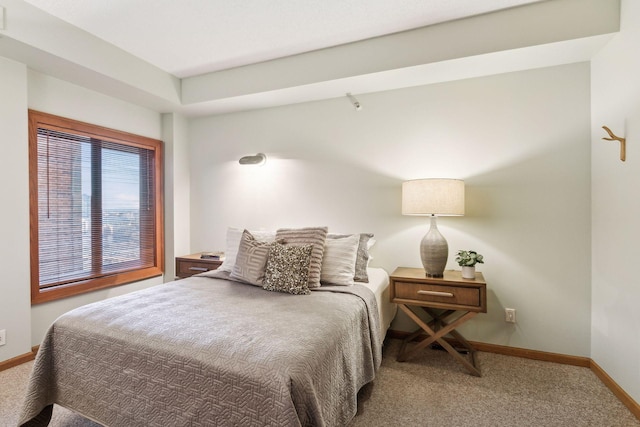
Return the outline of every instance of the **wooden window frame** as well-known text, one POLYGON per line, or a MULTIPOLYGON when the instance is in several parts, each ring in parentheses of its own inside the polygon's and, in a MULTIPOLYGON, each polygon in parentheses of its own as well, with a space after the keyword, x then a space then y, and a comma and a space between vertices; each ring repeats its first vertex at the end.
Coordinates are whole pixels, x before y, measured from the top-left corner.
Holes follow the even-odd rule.
POLYGON ((164 270, 163 167, 162 141, 112 129, 32 110, 29 110, 29 184, 30 220, 31 304, 37 304, 52 301, 101 289, 122 285, 162 275, 164 270), (154 205, 155 233, 153 266, 126 271, 95 278, 90 278, 46 288, 40 287, 39 256, 39 247, 38 188, 38 127, 67 132, 125 145, 153 150, 154 169, 154 205))

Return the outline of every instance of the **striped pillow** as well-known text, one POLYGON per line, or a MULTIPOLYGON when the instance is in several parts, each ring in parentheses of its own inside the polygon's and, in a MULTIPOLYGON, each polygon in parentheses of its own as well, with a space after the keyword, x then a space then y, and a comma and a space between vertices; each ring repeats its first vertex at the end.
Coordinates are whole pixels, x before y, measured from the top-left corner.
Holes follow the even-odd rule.
POLYGON ((316 288, 321 286, 320 282, 322 262, 326 237, 328 233, 328 227, 305 227, 307 228, 289 229, 278 229, 276 233, 276 241, 284 241, 284 245, 292 245, 297 246, 312 245, 311 260, 309 267, 309 288, 316 288))
MULTIPOLYGON (((371 257, 368 251, 375 241, 373 238, 375 234, 369 233, 360 233, 359 235, 360 241, 358 247, 355 269, 354 281, 368 283, 368 279, 367 268, 371 257)), ((327 239, 335 239, 350 236, 345 234, 328 234, 327 239)))
POLYGON ((240 241, 235 264, 230 275, 231 279, 239 280, 257 286, 262 286, 265 274, 265 269, 271 243, 257 240, 254 237, 248 230, 244 230, 240 241))
POLYGON ((324 285, 344 285, 346 286, 354 284, 355 269, 360 239, 358 234, 337 238, 329 238, 326 240, 324 253, 321 272, 321 283, 324 285))

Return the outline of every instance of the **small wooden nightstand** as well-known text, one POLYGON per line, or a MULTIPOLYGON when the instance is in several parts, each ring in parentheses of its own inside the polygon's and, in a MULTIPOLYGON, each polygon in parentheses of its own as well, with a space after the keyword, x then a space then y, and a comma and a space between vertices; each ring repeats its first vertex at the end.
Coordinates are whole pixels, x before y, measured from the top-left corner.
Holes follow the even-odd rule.
POLYGON ((479 313, 487 312, 486 299, 486 283, 481 273, 477 272, 475 279, 462 279, 460 271, 449 270, 444 272, 444 277, 436 278, 426 277, 423 269, 416 268, 398 267, 390 277, 390 295, 391 301, 397 304, 420 328, 405 339, 397 357, 397 361, 404 361, 432 343, 437 342, 445 349, 473 375, 482 376, 476 358, 476 351, 468 341, 455 329, 479 313), (469 352, 471 361, 464 357, 443 338, 449 334, 469 352), (431 317, 431 321, 426 323, 409 307, 420 307, 431 317), (406 348, 408 343, 423 333, 428 334, 426 338, 408 350, 406 348), (450 322, 444 320, 456 312, 463 312, 460 316, 450 322))
POLYGON ((204 259, 200 258, 202 253, 197 253, 188 255, 176 257, 176 267, 175 271, 178 278, 185 278, 197 274, 216 269, 221 265, 223 261, 210 259, 204 259))

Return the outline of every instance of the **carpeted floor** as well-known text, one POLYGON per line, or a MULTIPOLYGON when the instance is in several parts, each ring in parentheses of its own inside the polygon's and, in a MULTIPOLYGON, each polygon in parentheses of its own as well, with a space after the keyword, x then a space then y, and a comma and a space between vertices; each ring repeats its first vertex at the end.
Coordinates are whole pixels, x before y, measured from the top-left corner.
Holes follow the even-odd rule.
MULTIPOLYGON (((395 426, 436 426, 440 427, 461 426, 558 427, 562 426, 625 427, 640 427, 640 422, 600 381, 590 369, 479 352, 479 360, 483 375, 481 378, 471 376, 444 351, 426 350, 409 362, 399 363, 395 359, 400 342, 392 339, 385 347, 382 367, 373 383, 364 387, 360 394, 358 414, 348 427, 395 426)), ((32 362, 0 372, 0 427, 15 427, 32 362)), ((51 427, 98 427, 98 425, 56 405, 51 427)))

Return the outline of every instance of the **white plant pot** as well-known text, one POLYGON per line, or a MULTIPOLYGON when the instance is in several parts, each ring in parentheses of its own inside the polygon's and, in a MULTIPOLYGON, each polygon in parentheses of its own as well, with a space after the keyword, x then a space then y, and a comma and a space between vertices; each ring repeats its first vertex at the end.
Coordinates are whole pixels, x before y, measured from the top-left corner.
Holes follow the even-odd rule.
POLYGON ((463 266, 461 267, 462 273, 462 278, 469 279, 475 279, 475 266, 463 266))

